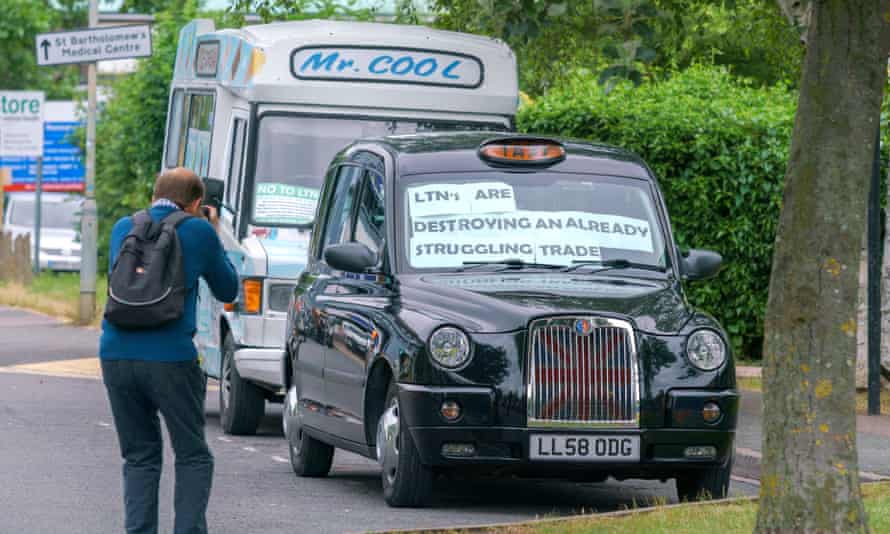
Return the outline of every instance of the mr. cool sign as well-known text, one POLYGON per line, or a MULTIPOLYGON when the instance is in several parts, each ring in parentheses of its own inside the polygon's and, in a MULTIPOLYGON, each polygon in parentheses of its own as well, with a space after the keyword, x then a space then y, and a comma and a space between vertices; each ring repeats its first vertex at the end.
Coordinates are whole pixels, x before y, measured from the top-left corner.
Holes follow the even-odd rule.
POLYGON ((482 64, 477 58, 463 54, 426 50, 391 48, 374 48, 339 46, 335 47, 306 47, 295 50, 292 54, 291 61, 292 74, 299 79, 400 83, 475 88, 482 84, 484 74, 482 64))

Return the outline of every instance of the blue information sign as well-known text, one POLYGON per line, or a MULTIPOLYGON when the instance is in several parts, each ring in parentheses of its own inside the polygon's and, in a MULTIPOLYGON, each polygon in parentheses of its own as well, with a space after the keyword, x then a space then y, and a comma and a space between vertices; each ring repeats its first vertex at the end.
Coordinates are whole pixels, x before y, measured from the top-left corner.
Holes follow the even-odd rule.
MULTIPOLYGON (((76 129, 83 124, 77 122, 44 122, 44 143, 43 182, 47 190, 80 190, 83 186, 85 172, 79 147, 74 143, 72 137, 76 129)), ((12 185, 7 187, 7 190, 19 190, 32 188, 36 179, 36 158, 10 157, 0 158, 0 167, 11 169, 12 177, 12 185)))

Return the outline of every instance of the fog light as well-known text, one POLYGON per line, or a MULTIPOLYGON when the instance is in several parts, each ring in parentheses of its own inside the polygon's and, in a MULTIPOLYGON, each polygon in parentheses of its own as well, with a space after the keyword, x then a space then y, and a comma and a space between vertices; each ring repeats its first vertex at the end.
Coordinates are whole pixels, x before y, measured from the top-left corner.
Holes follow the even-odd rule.
POLYGON ((702 412, 702 416, 704 421, 711 424, 715 423, 721 418, 722 414, 721 410, 718 404, 714 402, 707 402, 703 407, 702 412))
POLYGON ((716 457, 717 452, 716 447, 710 446, 695 446, 691 447, 687 447, 684 451, 684 457, 691 459, 712 459, 716 457))
POLYGON ((456 401, 446 400, 442 404, 440 408, 440 412, 443 417, 447 420, 451 422, 456 421, 461 415, 461 410, 460 406, 456 401))
POLYGON ((471 443, 446 443, 442 445, 441 452, 443 456, 454 457, 470 457, 475 456, 476 452, 475 445, 471 443))

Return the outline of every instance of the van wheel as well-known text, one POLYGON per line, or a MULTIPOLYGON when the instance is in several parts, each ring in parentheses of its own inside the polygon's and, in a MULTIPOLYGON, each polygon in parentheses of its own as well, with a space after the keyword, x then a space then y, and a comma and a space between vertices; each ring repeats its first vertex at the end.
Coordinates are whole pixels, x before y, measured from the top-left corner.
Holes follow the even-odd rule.
POLYGON ((423 465, 410 433, 404 425, 399 406, 396 383, 389 382, 384 410, 378 422, 376 442, 377 459, 382 469, 382 481, 384 498, 387 504, 394 507, 421 507, 427 503, 432 492, 434 473, 429 467, 423 465))
POLYGON ((729 455, 725 465, 680 475, 676 479, 676 486, 678 497, 681 502, 688 501, 725 499, 728 495, 732 467, 734 462, 734 452, 729 455))
POLYGON ((241 378, 236 368, 234 360, 235 344, 231 332, 227 332, 222 349, 222 364, 219 388, 219 401, 221 425, 225 433, 236 435, 254 435, 261 422, 265 412, 265 398, 261 388, 241 378))

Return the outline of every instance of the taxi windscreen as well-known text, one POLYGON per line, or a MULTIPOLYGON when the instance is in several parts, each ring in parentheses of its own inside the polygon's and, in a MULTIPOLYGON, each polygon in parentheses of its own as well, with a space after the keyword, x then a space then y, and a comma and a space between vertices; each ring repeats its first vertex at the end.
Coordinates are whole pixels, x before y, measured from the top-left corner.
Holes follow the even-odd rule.
POLYGON ((403 239, 406 264, 412 269, 440 269, 459 268, 479 262, 515 261, 566 266, 589 262, 594 266, 616 260, 661 270, 666 268, 665 240, 649 184, 642 180, 563 173, 492 173, 405 176, 400 182, 404 226, 403 239))

